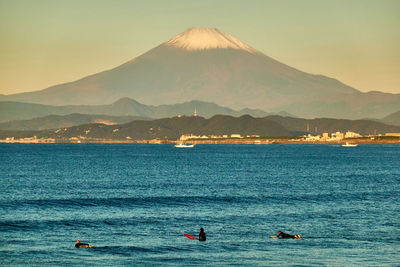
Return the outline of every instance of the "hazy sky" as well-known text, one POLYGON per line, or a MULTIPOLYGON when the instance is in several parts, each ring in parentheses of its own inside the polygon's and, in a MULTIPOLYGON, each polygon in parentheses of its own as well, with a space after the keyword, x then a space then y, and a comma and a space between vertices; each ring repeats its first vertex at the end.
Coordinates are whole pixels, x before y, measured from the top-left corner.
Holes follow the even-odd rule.
POLYGON ((386 92, 400 93, 400 0, 345 0, 341 1, 309 0, 246 1, 220 0, 131 1, 123 0, 0 0, 0 94, 7 94, 44 89, 49 86, 79 79, 85 76, 115 67, 147 51, 190 27, 210 27, 217 28, 232 35, 254 48, 284 63, 309 73, 321 74, 335 78, 362 91, 378 90, 386 92))

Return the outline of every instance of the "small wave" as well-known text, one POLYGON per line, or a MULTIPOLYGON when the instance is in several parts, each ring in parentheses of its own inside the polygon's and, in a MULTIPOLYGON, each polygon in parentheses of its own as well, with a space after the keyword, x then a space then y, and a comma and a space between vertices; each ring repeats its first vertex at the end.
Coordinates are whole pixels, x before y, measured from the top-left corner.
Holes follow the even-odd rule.
POLYGON ((4 231, 5 230, 7 229, 12 230, 17 229, 15 230, 22 229, 28 229, 32 226, 26 221, 0 221, 0 229, 4 231))
POLYGON ((27 219, 23 220, 4 220, 0 221, 0 232, 25 231, 49 230, 58 229, 66 227, 68 228, 76 226, 82 227, 83 226, 87 228, 96 227, 98 224, 98 220, 94 220, 84 219, 78 221, 73 219, 69 220, 36 220, 27 219))
POLYGON ((97 246, 93 248, 100 251, 104 251, 112 253, 116 253, 135 252, 154 252, 156 251, 148 248, 147 248, 135 246, 103 246, 99 247, 97 246))
POLYGON ((28 206, 35 206, 43 208, 50 207, 61 207, 65 208, 72 207, 90 207, 94 206, 109 207, 145 207, 157 205, 162 206, 189 206, 198 203, 206 204, 207 203, 234 203, 253 202, 251 203, 262 202, 271 198, 272 197, 236 196, 164 196, 162 197, 139 197, 117 198, 82 198, 60 199, 49 199, 27 200, 21 200, 4 202, 0 202, 3 207, 14 208, 16 207, 21 208, 28 206))
MULTIPOLYGON (((26 200, 0 201, 0 205, 5 209, 22 209, 26 207, 52 208, 57 207, 67 208, 84 207, 130 207, 179 206, 191 206, 194 204, 230 204, 228 205, 247 203, 257 204, 270 203, 278 203, 282 201, 286 201, 308 202, 312 201, 317 202, 328 202, 342 200, 344 201, 352 199, 364 199, 368 197, 368 194, 373 194, 376 199, 377 192, 372 193, 364 192, 344 192, 342 193, 335 193, 293 194, 276 193, 267 195, 253 196, 156 196, 134 197, 92 198, 49 199, 26 200)), ((383 192, 377 196, 385 197, 385 193, 383 192)))

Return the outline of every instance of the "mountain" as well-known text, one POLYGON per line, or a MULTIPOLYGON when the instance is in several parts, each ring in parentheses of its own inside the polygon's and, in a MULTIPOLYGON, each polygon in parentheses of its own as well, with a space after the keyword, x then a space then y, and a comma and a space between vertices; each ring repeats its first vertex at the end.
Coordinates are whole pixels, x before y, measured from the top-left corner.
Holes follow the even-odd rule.
MULTIPOLYGON (((151 118, 160 118, 171 117, 179 115, 192 115, 195 110, 202 116, 208 118, 218 114, 222 114, 236 116, 247 114, 257 117, 264 117, 271 114, 261 110, 245 109, 238 111, 211 103, 200 101, 193 101, 172 105, 148 106, 140 103, 132 99, 126 98, 122 98, 110 105, 86 106, 88 105, 74 106, 54 106, 38 104, 14 102, 0 102, 0 122, 15 120, 26 120, 49 115, 66 115, 74 113, 89 114, 97 114, 113 116, 137 116, 151 118)), ((284 111, 276 114, 286 114, 284 111)))
POLYGON ((396 126, 400 126, 400 111, 398 111, 396 112, 384 117, 381 121, 387 124, 396 125, 396 126))
POLYGON ((333 95, 328 98, 318 97, 310 101, 308 100, 303 103, 296 103, 293 105, 284 105, 280 106, 280 110, 285 110, 289 112, 301 115, 300 117, 304 117, 311 118, 316 117, 339 118, 355 119, 370 118, 380 118, 399 109, 400 105, 400 94, 394 94, 371 91, 372 92, 363 93, 359 92, 351 94, 341 94, 333 95))
POLYGON ((256 118, 246 115, 239 117, 235 117, 224 115, 217 115, 208 119, 201 117, 185 116, 152 120, 135 120, 128 123, 116 125, 107 125, 99 123, 92 123, 69 127, 60 127, 59 129, 36 131, 32 131, 0 130, 0 140, 9 137, 21 138, 34 136, 61 139, 68 139, 72 137, 123 140, 131 138, 135 140, 145 139, 146 140, 157 138, 164 139, 176 139, 183 134, 208 135, 241 134, 242 136, 251 135, 255 135, 275 137, 286 136, 298 136, 310 133, 316 135, 325 132, 331 133, 338 131, 344 132, 351 131, 359 133, 363 135, 376 134, 383 134, 387 132, 400 132, 400 126, 393 126, 374 121, 364 120, 354 120, 332 119, 321 118, 319 119, 307 119, 284 117, 275 115, 262 118, 256 118))
POLYGON ((119 116, 97 115, 93 115, 83 114, 73 113, 75 114, 63 115, 50 115, 29 120, 22 120, 12 121, 0 123, 0 130, 10 130, 27 131, 38 130, 53 129, 64 128, 78 125, 94 123, 100 123, 104 124, 109 125, 121 124, 136 120, 145 120, 146 118, 135 116, 119 116))
POLYGON ((191 133, 198 135, 225 134, 233 134, 250 135, 257 134, 263 136, 290 136, 290 132, 288 131, 278 123, 264 118, 256 118, 246 115, 239 117, 235 117, 223 115, 217 115, 207 119, 200 117, 189 117, 185 116, 153 120, 152 121, 140 120, 133 121, 129 123, 118 125, 89 124, 71 127, 54 131, 45 130, 43 131, 0 131, 0 138, 4 138, 13 136, 17 138, 28 137, 35 135, 39 138, 41 137, 58 138, 68 138, 82 136, 89 138, 102 138, 120 140, 126 140, 127 136, 133 139, 145 139, 162 138, 175 139, 179 138, 182 134, 191 133))
POLYGON ((363 93, 334 79, 325 76, 306 73, 279 62, 267 56, 237 39, 217 29, 203 28, 191 28, 143 54, 115 68, 83 78, 77 81, 53 86, 40 91, 0 96, 1 101, 17 101, 56 105, 103 105, 127 96, 146 104, 157 105, 191 101, 195 99, 215 103, 232 108, 241 109, 246 107, 271 111, 283 110, 301 117, 325 117, 356 118, 371 117, 380 118, 387 114, 397 111, 400 105, 400 94, 387 94, 379 92, 363 93))
POLYGON ((355 120, 337 119, 323 118, 311 119, 295 118, 279 116, 274 115, 272 116, 267 116, 266 119, 274 121, 278 123, 290 131, 294 135, 301 135, 310 133, 314 135, 320 135, 325 132, 330 133, 339 131, 343 133, 350 131, 362 134, 363 135, 367 135, 384 134, 390 132, 400 132, 400 126, 388 125, 381 122, 369 120, 355 120))

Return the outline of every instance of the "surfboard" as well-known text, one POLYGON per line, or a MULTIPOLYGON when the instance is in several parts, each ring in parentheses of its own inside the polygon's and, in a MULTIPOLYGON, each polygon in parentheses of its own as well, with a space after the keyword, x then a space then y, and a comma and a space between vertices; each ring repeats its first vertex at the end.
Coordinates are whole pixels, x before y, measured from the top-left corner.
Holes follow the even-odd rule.
POLYGON ((199 239, 193 236, 188 234, 184 234, 184 236, 192 240, 194 240, 199 239))
POLYGON ((77 248, 93 248, 93 246, 91 245, 81 245, 77 248))

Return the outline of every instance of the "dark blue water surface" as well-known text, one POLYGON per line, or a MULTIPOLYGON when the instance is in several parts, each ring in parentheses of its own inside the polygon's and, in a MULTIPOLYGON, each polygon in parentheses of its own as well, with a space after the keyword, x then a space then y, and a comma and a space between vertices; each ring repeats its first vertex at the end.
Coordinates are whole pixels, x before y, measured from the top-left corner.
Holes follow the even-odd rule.
POLYGON ((199 145, 190 149, 178 149, 170 145, 104 144, 0 144, 0 265, 215 265, 295 265, 299 266, 322 265, 363 265, 396 266, 400 264, 400 145, 363 145, 353 148, 325 145, 199 145), (299 240, 281 240, 270 237, 279 230, 304 236, 299 240), (183 233, 197 235, 201 226, 207 234, 207 242, 188 240, 183 233), (93 249, 74 249, 76 239, 95 245, 93 249))

